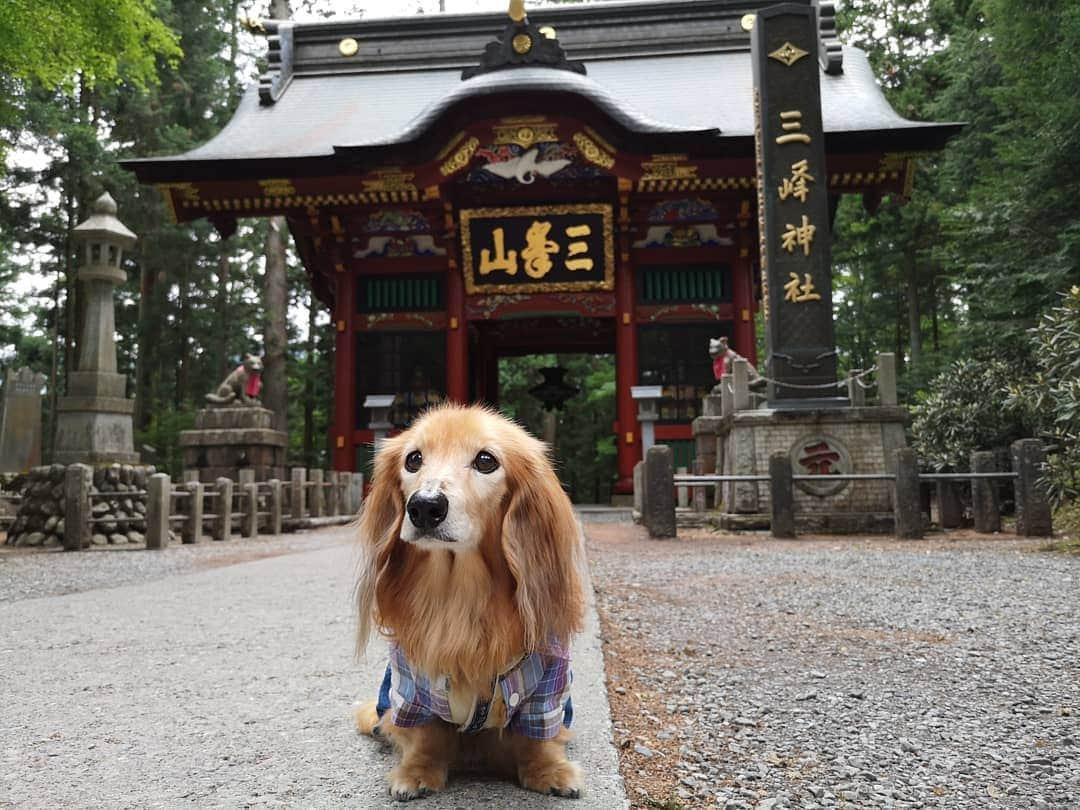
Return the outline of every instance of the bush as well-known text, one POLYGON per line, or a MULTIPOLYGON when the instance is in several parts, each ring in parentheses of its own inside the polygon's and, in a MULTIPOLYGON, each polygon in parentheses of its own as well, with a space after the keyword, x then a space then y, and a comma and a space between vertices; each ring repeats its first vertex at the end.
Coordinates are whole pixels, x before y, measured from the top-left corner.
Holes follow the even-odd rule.
POLYGON ((1044 481, 1056 506, 1080 498, 1080 287, 1075 286, 1062 295, 1062 304, 1045 313, 1037 327, 1031 330, 1037 367, 1033 373, 1010 386, 1007 407, 1024 412, 1025 419, 1036 426, 1036 434, 1047 445, 1048 459, 1047 471, 1044 481))
POLYGON ((190 404, 180 410, 169 406, 153 413, 148 428, 135 432, 136 448, 140 453, 144 462, 155 465, 159 472, 167 472, 177 481, 182 473, 182 455, 179 443, 179 433, 193 428, 195 415, 193 408, 190 404))
POLYGON ((965 360, 957 362, 930 382, 930 390, 915 407, 912 425, 913 445, 920 459, 937 471, 970 471, 970 454, 974 451, 1005 447, 1015 440, 1032 435, 1024 417, 1024 411, 1010 402, 1008 387, 1015 380, 1016 370, 1001 360, 965 360))

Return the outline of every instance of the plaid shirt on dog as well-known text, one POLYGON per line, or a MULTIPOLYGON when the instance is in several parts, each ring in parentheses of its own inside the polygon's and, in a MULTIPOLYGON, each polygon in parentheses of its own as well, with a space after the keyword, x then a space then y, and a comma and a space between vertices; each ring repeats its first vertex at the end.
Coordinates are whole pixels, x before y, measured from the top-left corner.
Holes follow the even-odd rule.
MULTIPOLYGON (((506 728, 533 739, 550 739, 556 736, 561 725, 569 727, 572 716, 569 693, 572 676, 569 666, 569 651, 560 644, 551 644, 524 657, 514 668, 497 678, 496 688, 500 689, 506 711, 506 728)), ((439 719, 454 724, 449 697, 450 685, 448 676, 442 676, 433 681, 423 674, 413 671, 399 645, 390 641, 389 688, 389 706, 392 722, 399 727, 414 727, 439 719)), ((477 701, 468 720, 458 728, 463 732, 474 732, 483 729, 487 723, 491 702, 477 701)))

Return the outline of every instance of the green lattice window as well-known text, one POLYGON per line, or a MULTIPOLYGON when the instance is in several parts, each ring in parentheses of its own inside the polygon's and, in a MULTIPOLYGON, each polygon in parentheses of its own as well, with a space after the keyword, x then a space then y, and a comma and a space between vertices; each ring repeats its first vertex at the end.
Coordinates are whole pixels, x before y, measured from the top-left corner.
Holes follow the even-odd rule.
POLYGON ((638 300, 640 304, 723 302, 731 300, 730 269, 727 265, 698 265, 694 266, 663 266, 643 267, 638 270, 638 300))
POLYGON ((433 311, 445 309, 443 276, 435 275, 396 275, 394 276, 363 276, 360 280, 358 300, 359 312, 366 313, 412 311, 433 311))

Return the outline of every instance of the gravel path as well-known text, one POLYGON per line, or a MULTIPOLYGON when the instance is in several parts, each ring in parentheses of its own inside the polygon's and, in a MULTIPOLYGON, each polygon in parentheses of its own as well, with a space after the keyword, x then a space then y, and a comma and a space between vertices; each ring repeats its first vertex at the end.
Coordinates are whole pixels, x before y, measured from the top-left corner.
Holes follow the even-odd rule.
POLYGON ((649 541, 636 526, 587 526, 604 635, 616 741, 634 807, 809 808, 821 807, 1076 808, 1080 800, 1080 558, 1040 552, 1036 544, 1004 540, 919 541, 808 539, 790 542, 688 533, 676 541, 649 541))
MULTIPOLYGON (((7 555, 1 565, 6 602, 0 605, 0 808, 140 808, 211 807, 400 808, 386 793, 385 775, 393 763, 389 749, 356 733, 348 711, 355 699, 375 697, 386 662, 384 643, 377 639, 362 661, 353 661, 354 616, 351 595, 356 561, 348 528, 277 539, 171 548, 163 551, 7 555)), ((576 738, 569 749, 586 772, 586 797, 577 802, 529 793, 509 783, 457 777, 445 792, 416 805, 425 810, 460 810, 475 808, 618 810, 626 805, 611 730, 595 611, 590 611, 588 630, 574 645, 576 738)))
POLYGON ((194 545, 172 544, 163 552, 147 551, 143 546, 119 547, 94 547, 79 553, 71 553, 58 549, 41 550, 0 546, 0 603, 134 584, 265 557, 315 550, 347 542, 347 529, 335 531, 317 531, 231 540, 224 543, 209 541, 194 545))

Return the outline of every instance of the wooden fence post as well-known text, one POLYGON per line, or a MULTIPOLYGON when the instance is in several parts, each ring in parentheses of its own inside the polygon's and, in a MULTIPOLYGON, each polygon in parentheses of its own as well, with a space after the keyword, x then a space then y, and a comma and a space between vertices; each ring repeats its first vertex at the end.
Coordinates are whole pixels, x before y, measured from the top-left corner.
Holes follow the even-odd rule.
POLYGON ((339 499, 340 489, 339 474, 336 470, 331 470, 326 473, 328 482, 326 503, 325 508, 327 516, 336 516, 341 514, 339 507, 339 499))
POLYGON ((171 493, 171 481, 169 475, 162 473, 155 473, 148 478, 147 493, 146 531, 145 540, 147 549, 163 549, 169 545, 171 493))
POLYGON ((348 486, 349 498, 349 510, 350 514, 354 515, 358 514, 363 504, 364 486, 364 473, 349 473, 349 482, 348 486))
MULTIPOLYGON (((677 508, 687 508, 689 505, 689 489, 685 486, 679 486, 676 488, 677 500, 677 508)), ((680 475, 684 475, 688 473, 688 468, 684 466, 676 468, 676 473, 680 475)))
POLYGON ((771 520, 770 527, 773 538, 788 539, 796 537, 793 481, 790 455, 782 450, 770 454, 769 461, 771 520))
POLYGON ((290 498, 291 517, 295 520, 302 519, 305 515, 305 497, 306 469, 297 467, 291 469, 290 498))
MULTIPOLYGON (((972 503, 975 531, 981 533, 995 533, 1001 531, 1001 517, 997 494, 997 481, 993 479, 972 478, 972 503)), ((971 468, 973 473, 985 473, 996 472, 993 451, 978 451, 971 454, 971 468)))
POLYGON ((321 469, 312 469, 308 471, 308 479, 311 484, 310 515, 314 518, 322 517, 324 513, 325 494, 324 483, 324 471, 321 469))
MULTIPOLYGON (((706 487, 698 486, 691 490, 690 495, 693 512, 706 512, 707 506, 708 489, 706 487)), ((702 475, 706 474, 706 461, 701 458, 695 458, 693 464, 693 470, 695 475, 702 475)))
POLYGON ((1043 470, 1046 459, 1045 449, 1037 439, 1024 439, 1012 443, 1013 470, 1018 474, 1015 480, 1016 531, 1019 536, 1028 537, 1052 537, 1052 512, 1046 489, 1039 484, 1039 477, 1043 470))
POLYGON ((217 497, 216 520, 214 539, 222 542, 231 540, 234 483, 231 479, 222 477, 217 479, 216 484, 217 497))
POLYGON ((895 534, 898 538, 917 539, 923 536, 922 502, 916 453, 910 448, 900 448, 895 451, 894 513, 895 527, 895 534))
POLYGON ((184 485, 188 495, 186 513, 187 518, 182 529, 182 542, 186 544, 194 544, 202 541, 205 484, 197 481, 190 481, 184 485))
POLYGON ((67 467, 65 474, 65 506, 64 547, 65 551, 77 551, 90 545, 92 530, 90 520, 92 513, 89 497, 93 473, 91 466, 81 464, 72 464, 67 467))
POLYGON ((282 528, 283 504, 283 489, 282 482, 278 479, 272 479, 268 482, 270 495, 269 500, 269 525, 268 529, 269 533, 276 536, 281 534, 282 528))
POLYGON ((241 488, 242 528, 243 536, 249 539, 258 535, 258 484, 252 482, 243 484, 241 488))
POLYGON ((339 492, 338 496, 339 506, 339 514, 344 515, 355 515, 355 511, 351 510, 350 505, 350 485, 351 473, 344 471, 338 471, 338 482, 339 492))

